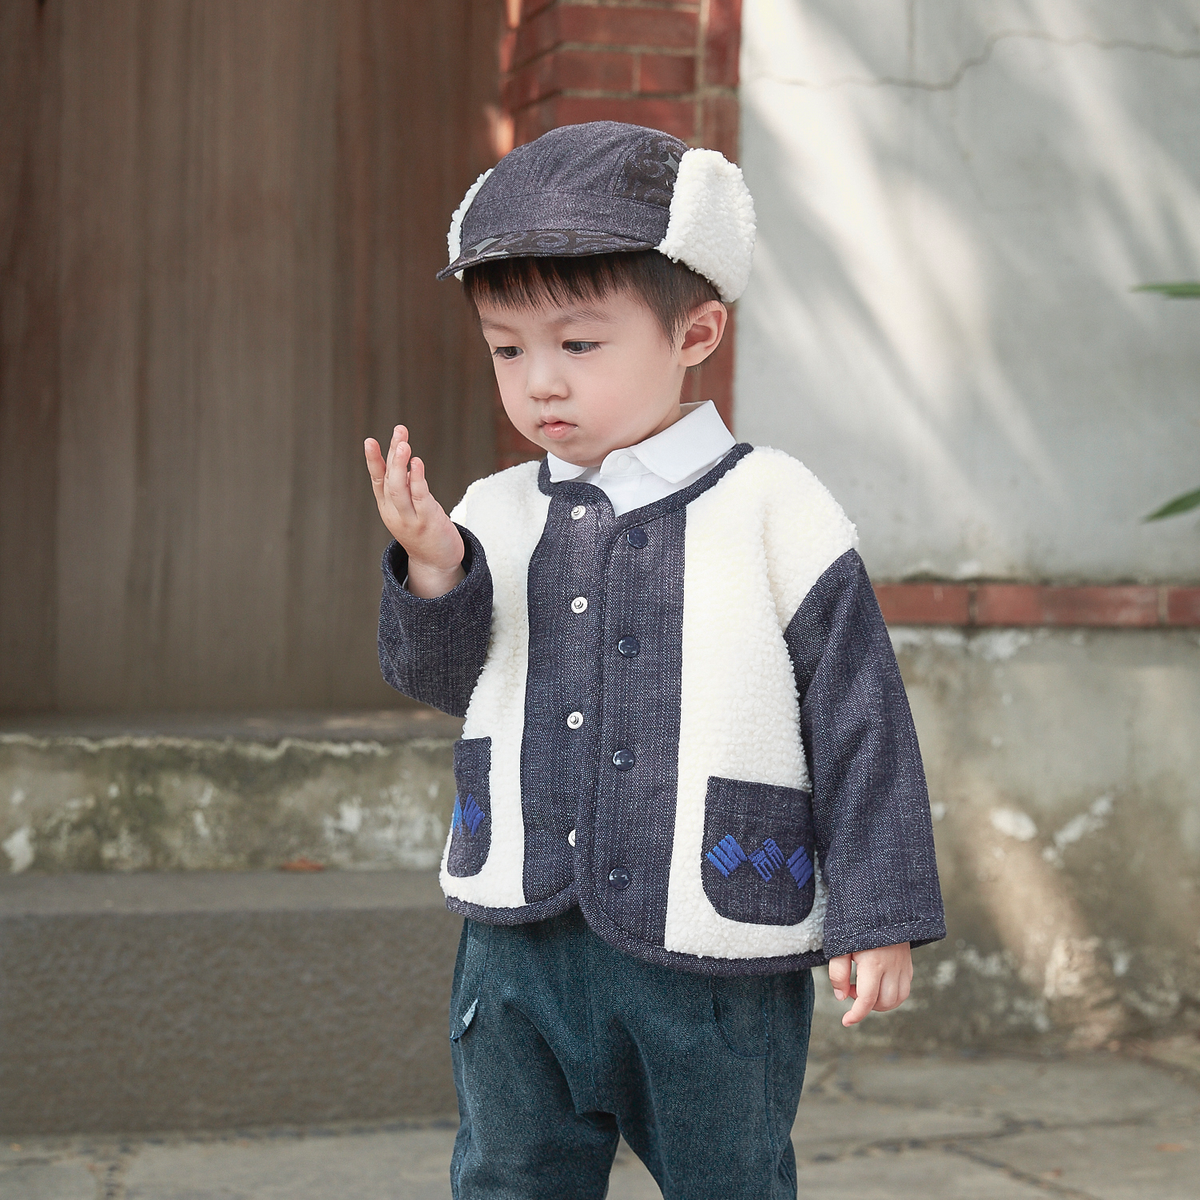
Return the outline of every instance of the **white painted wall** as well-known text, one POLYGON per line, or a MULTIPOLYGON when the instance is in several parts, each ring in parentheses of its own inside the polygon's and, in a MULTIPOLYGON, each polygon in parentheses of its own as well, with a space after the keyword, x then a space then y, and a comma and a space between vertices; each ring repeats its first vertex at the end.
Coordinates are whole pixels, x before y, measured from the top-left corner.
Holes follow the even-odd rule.
POLYGON ((1139 518, 1163 500, 1200 484, 1200 301, 1170 301, 1129 291, 1136 282, 1200 277, 1200 0, 745 0, 742 51, 742 161, 760 216, 753 283, 739 306, 736 417, 739 437, 785 448, 812 466, 859 523, 867 564, 878 579, 911 576, 1184 580, 1200 578, 1200 517, 1144 526, 1139 518))

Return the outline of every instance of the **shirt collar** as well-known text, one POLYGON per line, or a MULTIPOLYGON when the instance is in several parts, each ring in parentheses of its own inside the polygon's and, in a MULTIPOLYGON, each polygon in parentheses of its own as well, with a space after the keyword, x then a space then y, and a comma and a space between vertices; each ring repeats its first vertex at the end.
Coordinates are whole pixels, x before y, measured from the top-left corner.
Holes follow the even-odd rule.
POLYGON ((600 476, 612 473, 617 456, 632 454, 650 472, 671 483, 675 483, 714 463, 736 444, 711 400, 700 403, 684 405, 685 415, 664 430, 634 446, 612 451, 596 469, 568 463, 551 453, 546 454, 551 483, 577 479, 590 472, 600 476))

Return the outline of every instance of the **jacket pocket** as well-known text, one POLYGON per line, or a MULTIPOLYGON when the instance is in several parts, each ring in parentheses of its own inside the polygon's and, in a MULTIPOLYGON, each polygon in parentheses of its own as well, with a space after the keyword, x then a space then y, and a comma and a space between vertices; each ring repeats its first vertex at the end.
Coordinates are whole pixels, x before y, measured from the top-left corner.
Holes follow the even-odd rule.
POLYGON ((463 877, 479 874, 487 858, 490 847, 491 820, 489 784, 491 737, 457 740, 453 749, 456 792, 451 825, 451 837, 446 871, 452 876, 463 877))
POLYGON ((815 852, 810 794, 805 790, 711 776, 708 781, 701 869, 704 892, 718 913, 732 920, 765 925, 793 925, 803 920, 812 909, 815 895, 815 852))

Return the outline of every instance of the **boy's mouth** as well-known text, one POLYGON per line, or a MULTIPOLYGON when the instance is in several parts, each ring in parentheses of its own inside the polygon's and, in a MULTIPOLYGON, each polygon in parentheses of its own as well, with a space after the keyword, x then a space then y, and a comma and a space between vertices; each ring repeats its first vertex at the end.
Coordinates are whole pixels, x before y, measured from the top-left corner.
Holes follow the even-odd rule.
POLYGON ((541 430, 545 435, 553 439, 561 438, 574 428, 573 424, 560 420, 555 420, 542 423, 541 430))

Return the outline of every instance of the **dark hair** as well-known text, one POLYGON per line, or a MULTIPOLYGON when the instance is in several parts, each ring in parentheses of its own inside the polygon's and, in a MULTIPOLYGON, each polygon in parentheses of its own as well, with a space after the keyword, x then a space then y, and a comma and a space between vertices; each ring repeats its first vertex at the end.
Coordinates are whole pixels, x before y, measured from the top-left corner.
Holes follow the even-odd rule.
POLYGON ((687 318, 699 305, 721 298, 713 285, 702 276, 655 250, 594 255, 503 258, 469 267, 462 273, 466 296, 477 307, 481 299, 504 308, 527 307, 602 299, 617 292, 627 292, 641 300, 654 315, 669 341, 674 342, 687 326, 687 318))

